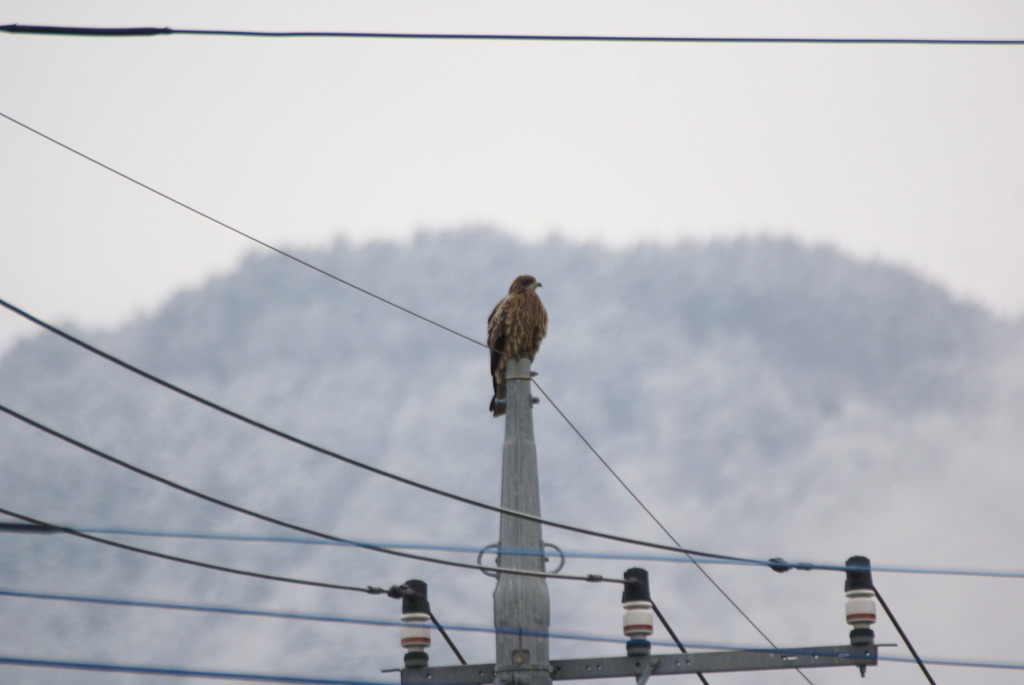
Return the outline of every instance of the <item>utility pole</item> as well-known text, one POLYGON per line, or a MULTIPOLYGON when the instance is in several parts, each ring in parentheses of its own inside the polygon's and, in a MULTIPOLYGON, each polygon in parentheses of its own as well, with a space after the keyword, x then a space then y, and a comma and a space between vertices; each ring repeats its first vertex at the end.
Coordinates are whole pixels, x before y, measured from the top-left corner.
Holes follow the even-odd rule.
MULTIPOLYGON (((540 523, 505 514, 500 517, 497 582, 494 594, 494 623, 496 631, 496 657, 494 685, 550 685, 552 681, 548 642, 550 619, 550 602, 546 580, 542 577, 511 573, 502 573, 502 569, 544 571, 544 546, 540 523)), ((540 517, 539 479, 532 417, 531 364, 529 359, 508 360, 506 368, 507 398, 502 470, 501 508, 540 517)))
MULTIPOLYGON (((545 577, 510 571, 544 572, 544 545, 540 522, 501 513, 494 599, 494 624, 496 631, 496 663, 431 667, 424 651, 429 645, 429 606, 426 602, 426 584, 409 580, 403 600, 402 644, 409 652, 401 677, 402 685, 552 685, 553 681, 625 677, 645 685, 652 676, 828 667, 857 666, 863 675, 867 666, 877 666, 877 647, 871 627, 875 620, 874 598, 869 559, 852 556, 847 563, 847 622, 852 628, 849 645, 813 647, 664 654, 652 654, 648 638, 653 631, 652 605, 646 570, 633 568, 625 572, 622 602, 626 656, 550 661, 549 652, 550 601, 545 577)), ((509 360, 506 367, 507 397, 501 492, 501 508, 540 518, 538 467, 532 417, 531 366, 529 359, 509 360)), ((789 570, 773 566, 773 571, 789 570)))

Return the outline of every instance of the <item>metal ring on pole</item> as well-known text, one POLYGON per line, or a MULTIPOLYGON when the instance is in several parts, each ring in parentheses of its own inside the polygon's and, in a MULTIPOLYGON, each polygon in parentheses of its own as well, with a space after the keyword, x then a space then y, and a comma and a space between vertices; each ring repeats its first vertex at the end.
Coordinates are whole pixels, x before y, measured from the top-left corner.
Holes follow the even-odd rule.
POLYGON ((483 566, 482 560, 484 555, 488 550, 493 548, 496 552, 499 550, 499 546, 496 542, 483 547, 478 554, 477 560, 477 564, 480 568, 481 572, 488 576, 496 578, 498 577, 498 573, 496 570, 492 571, 483 566))
MULTIPOLYGON (((481 549, 477 557, 477 564, 480 568, 481 572, 488 576, 497 578, 498 574, 497 567, 493 570, 483 565, 483 557, 492 547, 497 553, 500 549, 498 543, 492 543, 481 549)), ((557 574, 564 568, 566 559, 564 552, 555 544, 544 542, 544 548, 553 548, 560 558, 557 568, 549 573, 557 574)), ((543 561, 547 562, 546 555, 543 561)))
MULTIPOLYGON (((564 552, 556 545, 552 543, 544 543, 544 547, 549 547, 555 550, 560 557, 559 563, 556 569, 549 572, 555 574, 560 572, 564 567, 566 559, 564 552)), ((547 560, 545 557, 545 563, 547 560)))

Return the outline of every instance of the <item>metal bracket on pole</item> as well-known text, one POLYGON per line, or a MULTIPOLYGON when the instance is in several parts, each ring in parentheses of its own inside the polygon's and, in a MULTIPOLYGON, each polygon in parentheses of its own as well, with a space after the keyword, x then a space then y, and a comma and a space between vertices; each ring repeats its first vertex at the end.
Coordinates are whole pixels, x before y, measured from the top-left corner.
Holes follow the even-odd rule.
MULTIPOLYGON (((649 669, 652 676, 664 675, 765 670, 802 669, 822 667, 849 666, 877 666, 877 645, 842 645, 791 649, 739 650, 667 654, 638 657, 621 657, 563 660, 551 660, 552 681, 628 677, 641 678, 649 669)), ((494 664, 473 665, 405 670, 402 674, 402 685, 480 685, 494 682, 494 664)))
MULTIPOLYGON (((483 574, 496 578, 498 574, 497 566, 493 569, 483 566, 483 557, 491 550, 498 556, 502 553, 499 543, 491 543, 480 550, 477 557, 477 564, 483 574)), ((566 562, 566 556, 560 547, 552 543, 544 542, 544 547, 553 549, 559 555, 559 562, 555 569, 546 572, 558 575, 564 567, 566 562)), ((546 571, 546 566, 549 560, 548 556, 544 553, 543 558, 546 571)), ((532 552, 531 555, 535 556, 538 554, 532 552)), ((505 554, 512 554, 512 552, 505 552, 505 554)))
POLYGON ((649 660, 649 661, 643 672, 637 677, 637 685, 645 685, 660 662, 657 658, 654 658, 649 660))

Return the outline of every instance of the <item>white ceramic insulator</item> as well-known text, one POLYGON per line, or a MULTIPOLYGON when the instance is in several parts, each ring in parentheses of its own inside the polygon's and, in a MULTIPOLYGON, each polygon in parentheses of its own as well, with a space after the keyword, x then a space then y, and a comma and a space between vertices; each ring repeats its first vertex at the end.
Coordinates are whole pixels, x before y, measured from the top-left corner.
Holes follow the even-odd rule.
POLYGON ((647 601, 636 601, 623 603, 624 612, 623 619, 623 631, 626 636, 632 639, 644 639, 653 633, 653 619, 652 604, 647 601))
POLYGON ((409 613, 402 615, 401 638, 401 646, 410 651, 423 651, 431 645, 430 616, 425 613, 409 613))
POLYGON ((876 622, 876 611, 875 594, 873 590, 852 590, 847 593, 846 613, 847 623, 853 627, 867 628, 876 622))

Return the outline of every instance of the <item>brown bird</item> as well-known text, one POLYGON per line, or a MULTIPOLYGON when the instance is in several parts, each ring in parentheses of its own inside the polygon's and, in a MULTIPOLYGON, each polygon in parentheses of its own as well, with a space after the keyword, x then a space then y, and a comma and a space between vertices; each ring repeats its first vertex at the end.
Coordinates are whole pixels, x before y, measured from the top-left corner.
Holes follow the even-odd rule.
POLYGON ((505 414, 506 383, 505 372, 507 360, 529 358, 532 362, 547 331, 547 313, 535 290, 542 285, 531 275, 520 275, 512 283, 506 296, 495 306, 487 321, 487 343, 490 349, 490 363, 494 393, 489 407, 495 417, 505 414))

